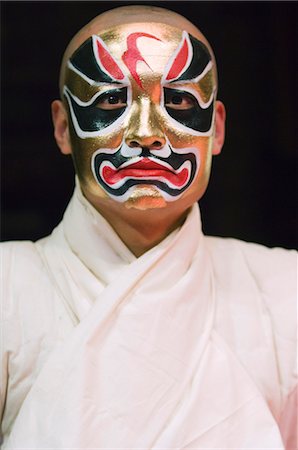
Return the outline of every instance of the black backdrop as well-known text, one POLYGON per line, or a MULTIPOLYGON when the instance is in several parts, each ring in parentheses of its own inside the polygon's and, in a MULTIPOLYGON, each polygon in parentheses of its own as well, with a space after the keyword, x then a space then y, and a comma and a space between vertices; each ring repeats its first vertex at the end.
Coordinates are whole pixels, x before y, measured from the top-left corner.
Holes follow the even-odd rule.
MULTIPOLYGON (((183 14, 197 25, 206 35, 216 54, 220 79, 219 98, 225 103, 227 111, 227 136, 222 155, 214 158, 210 185, 201 203, 204 229, 207 234, 231 236, 272 246, 296 247, 296 183, 295 156, 297 144, 297 2, 215 2, 160 1, 149 4, 165 7, 183 14)), ((50 113, 50 102, 58 96, 58 74, 61 57, 70 38, 88 21, 105 10, 122 5, 148 2, 77 2, 1 1, 2 62, 2 134, 2 179, 1 222, 2 239, 36 239, 49 233, 61 218, 73 188, 73 172, 71 158, 60 155, 54 141, 50 113)))

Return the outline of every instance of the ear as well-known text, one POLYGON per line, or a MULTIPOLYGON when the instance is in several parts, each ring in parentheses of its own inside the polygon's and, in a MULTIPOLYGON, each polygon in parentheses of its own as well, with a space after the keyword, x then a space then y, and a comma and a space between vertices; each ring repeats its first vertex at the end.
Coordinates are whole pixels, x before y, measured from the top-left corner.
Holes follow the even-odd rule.
POLYGON ((68 119, 66 111, 63 104, 60 100, 54 100, 51 106, 52 114, 52 118, 54 126, 54 134, 56 142, 60 149, 63 154, 71 154, 72 152, 69 135, 68 119))
POLYGON ((219 101, 216 101, 215 108, 215 126, 212 155, 216 155, 220 154, 222 147, 224 143, 225 135, 225 123, 226 115, 225 108, 223 103, 219 101))

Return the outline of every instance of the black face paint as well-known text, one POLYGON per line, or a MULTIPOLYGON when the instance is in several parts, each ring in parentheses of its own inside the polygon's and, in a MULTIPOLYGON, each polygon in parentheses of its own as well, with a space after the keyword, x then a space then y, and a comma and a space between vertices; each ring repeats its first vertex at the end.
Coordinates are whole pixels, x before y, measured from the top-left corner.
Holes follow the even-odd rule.
POLYGON ((97 63, 96 59, 94 55, 92 38, 90 37, 87 41, 82 44, 74 53, 70 59, 70 63, 80 72, 85 75, 92 80, 98 82, 115 83, 115 80, 110 77, 107 73, 102 70, 97 63))
POLYGON ((172 89, 168 88, 164 88, 164 98, 165 108, 169 115, 174 119, 181 123, 187 127, 195 130, 201 132, 207 132, 210 128, 212 123, 213 109, 213 103, 210 104, 208 108, 205 109, 201 108, 196 98, 188 92, 180 90, 172 89), (173 102, 174 97, 181 97, 182 95, 188 97, 193 105, 193 107, 186 109, 179 109, 168 107, 166 105, 173 102))
POLYGON ((122 88, 120 89, 114 89, 106 91, 94 100, 93 103, 87 106, 82 106, 77 103, 70 91, 66 89, 67 95, 66 96, 71 108, 72 108, 78 122, 79 127, 86 132, 99 131, 109 126, 123 114, 126 108, 126 104, 122 107, 113 109, 103 109, 97 106, 103 100, 113 96, 121 98, 122 103, 126 103, 127 99, 127 88, 122 88))
POLYGON ((163 161, 170 165, 174 170, 178 170, 186 161, 190 162, 191 167, 189 179, 185 186, 176 189, 171 187, 165 182, 159 180, 142 178, 140 179, 135 179, 131 178, 125 181, 120 187, 116 188, 112 187, 104 181, 100 174, 100 168, 103 163, 110 162, 118 170, 123 164, 128 162, 131 158, 124 157, 121 153, 121 147, 115 154, 109 154, 102 152, 96 154, 93 160, 93 171, 98 182, 103 188, 106 191, 114 196, 120 196, 126 193, 129 188, 136 185, 145 184, 154 185, 174 197, 182 194, 190 185, 193 181, 197 170, 197 160, 195 154, 192 153, 180 154, 175 153, 170 145, 171 153, 169 157, 165 158, 153 156, 148 149, 143 149, 141 154, 139 156, 147 159, 150 155, 151 160, 155 160, 156 162, 163 161))

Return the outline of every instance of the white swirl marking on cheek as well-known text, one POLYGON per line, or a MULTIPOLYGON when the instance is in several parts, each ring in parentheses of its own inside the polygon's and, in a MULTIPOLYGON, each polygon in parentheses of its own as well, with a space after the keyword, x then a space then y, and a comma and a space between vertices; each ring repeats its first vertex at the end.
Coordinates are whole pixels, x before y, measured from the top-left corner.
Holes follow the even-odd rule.
POLYGON ((150 150, 150 153, 155 156, 163 158, 168 158, 171 154, 171 150, 168 144, 166 144, 162 149, 158 150, 150 150))
POLYGON ((130 147, 125 143, 123 143, 120 152, 123 157, 132 157, 139 156, 142 152, 142 148, 140 147, 130 147))

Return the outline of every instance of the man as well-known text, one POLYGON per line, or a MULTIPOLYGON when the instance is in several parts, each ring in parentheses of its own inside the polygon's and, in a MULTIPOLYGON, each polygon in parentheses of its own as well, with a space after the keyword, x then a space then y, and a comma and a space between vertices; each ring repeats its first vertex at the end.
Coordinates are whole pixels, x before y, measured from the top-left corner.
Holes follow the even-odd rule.
POLYGON ((281 448, 293 438, 291 424, 295 385, 295 327, 294 320, 295 252, 271 249, 230 239, 208 238, 201 233, 198 202, 207 187, 212 156, 220 153, 224 138, 225 108, 216 98, 217 88, 216 64, 210 45, 198 29, 184 18, 170 11, 148 6, 129 6, 106 12, 89 23, 73 38, 65 52, 60 77, 61 101, 54 101, 52 107, 56 141, 63 153, 72 155, 77 175, 75 192, 61 223, 50 236, 35 243, 8 243, 3 245, 3 307, 4 329, 3 362, 3 437, 5 449, 88 449, 121 449, 281 448))

